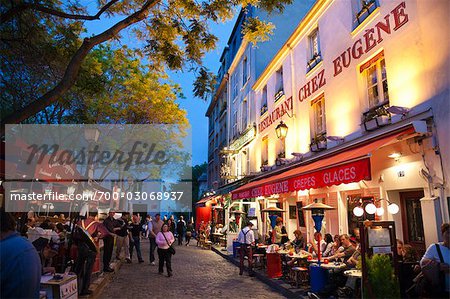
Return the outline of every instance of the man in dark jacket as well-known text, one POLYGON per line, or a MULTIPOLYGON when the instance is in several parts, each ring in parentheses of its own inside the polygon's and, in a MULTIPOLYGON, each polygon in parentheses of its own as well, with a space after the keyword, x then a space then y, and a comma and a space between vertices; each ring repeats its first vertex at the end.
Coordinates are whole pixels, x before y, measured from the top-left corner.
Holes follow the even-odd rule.
POLYGON ((183 238, 185 229, 186 228, 186 224, 184 220, 183 221, 183 216, 180 216, 179 220, 177 221, 176 230, 177 228, 178 240, 178 245, 182 245, 183 238))
POLYGON ((104 225, 110 233, 111 234, 103 238, 104 243, 103 264, 103 271, 106 272, 113 272, 115 271, 109 267, 112 255, 114 244, 114 237, 116 232, 121 229, 116 225, 116 220, 114 219, 115 211, 114 209, 110 209, 108 216, 104 221, 103 223, 104 225))

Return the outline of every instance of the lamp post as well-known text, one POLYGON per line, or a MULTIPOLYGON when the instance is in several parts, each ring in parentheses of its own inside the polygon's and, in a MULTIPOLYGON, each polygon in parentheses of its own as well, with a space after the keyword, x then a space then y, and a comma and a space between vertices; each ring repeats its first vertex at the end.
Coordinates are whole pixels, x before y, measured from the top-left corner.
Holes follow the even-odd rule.
MULTIPOLYGON (((311 211, 313 220, 314 220, 315 226, 316 231, 320 233, 322 226, 322 221, 324 217, 324 211, 327 210, 332 210, 336 208, 329 206, 322 203, 318 203, 318 199, 315 199, 314 202, 302 208, 304 210, 309 210, 311 211)), ((319 233, 318 238, 318 247, 317 245, 318 251, 318 264, 320 265, 321 261, 321 257, 320 244, 321 238, 319 233)))

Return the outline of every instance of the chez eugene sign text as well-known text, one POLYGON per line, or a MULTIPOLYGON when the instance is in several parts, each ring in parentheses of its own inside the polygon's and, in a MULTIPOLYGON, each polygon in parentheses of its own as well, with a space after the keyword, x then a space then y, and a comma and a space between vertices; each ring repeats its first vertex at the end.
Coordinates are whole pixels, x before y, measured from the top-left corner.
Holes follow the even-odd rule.
POLYGON ((371 180, 371 174, 370 161, 369 157, 364 159, 347 163, 337 166, 304 174, 285 179, 279 181, 266 183, 252 188, 245 189, 241 191, 232 192, 232 199, 236 200, 261 196, 269 196, 275 194, 286 193, 301 190, 321 188, 327 186, 337 185, 345 183, 357 182, 363 180, 371 180))
MULTIPOLYGON (((343 53, 333 60, 334 72, 334 77, 340 74, 344 68, 348 68, 350 66, 352 59, 355 60, 359 59, 362 55, 367 53, 383 41, 383 35, 391 34, 392 31, 396 31, 399 29, 409 21, 409 16, 405 13, 406 3, 402 2, 396 7, 389 14, 384 17, 384 21, 380 21, 371 28, 365 30, 365 32, 362 37, 356 40, 352 46, 347 48, 343 53)), ((324 74, 325 70, 321 70, 320 72, 300 88, 298 96, 300 102, 301 102, 308 98, 327 83, 324 74)))
POLYGON ((405 13, 406 3, 402 2, 387 15, 384 18, 384 22, 380 21, 373 27, 365 30, 363 37, 355 41, 353 45, 345 50, 340 56, 333 60, 334 70, 334 78, 344 69, 349 67, 352 59, 359 59, 363 54, 367 53, 375 47, 375 46, 383 41, 383 36, 382 31, 385 34, 391 34, 391 28, 393 24, 392 30, 396 31, 399 29, 409 21, 409 16, 405 13), (392 25, 391 14, 393 19, 393 23, 392 25))

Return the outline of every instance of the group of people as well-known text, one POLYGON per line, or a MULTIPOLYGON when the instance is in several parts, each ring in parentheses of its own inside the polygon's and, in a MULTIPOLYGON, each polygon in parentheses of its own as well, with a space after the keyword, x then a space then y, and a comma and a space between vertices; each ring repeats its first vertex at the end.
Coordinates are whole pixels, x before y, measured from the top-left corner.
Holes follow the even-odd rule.
MULTIPOLYGON (((155 265, 155 248, 159 259, 158 273, 163 274, 165 264, 168 278, 173 275, 171 260, 173 253, 171 248, 177 236, 179 245, 183 245, 184 237, 188 246, 194 230, 192 222, 186 223, 181 215, 175 225, 173 216, 163 221, 158 213, 154 217, 148 216, 144 220, 139 216, 124 212, 117 218, 115 209, 110 209, 106 218, 102 221, 98 216, 78 215, 73 220, 65 218, 63 214, 49 218, 38 217, 32 212, 25 215, 21 222, 10 214, 2 211, 2 271, 5 265, 10 265, 9 269, 22 269, 12 263, 18 259, 29 264, 27 273, 36 275, 35 280, 27 274, 27 286, 34 283, 34 287, 23 289, 28 292, 24 297, 38 297, 39 293, 31 295, 31 292, 39 291, 41 275, 67 272, 68 268, 77 274, 79 295, 90 295, 91 276, 99 250, 99 240, 103 240, 103 272, 113 272, 111 261, 114 252, 117 260, 123 259, 128 263, 132 263, 135 251, 138 263, 143 263, 144 259, 141 250, 141 242, 147 238, 150 242, 150 252, 149 259, 150 265, 155 265), (6 250, 10 247, 20 243, 24 251, 6 250), (17 259, 10 255, 17 254, 17 259)), ((23 274, 12 275, 16 282, 9 282, 7 274, 2 273, 2 297, 22 297, 17 293, 21 288, 15 288, 21 280, 16 277, 23 277, 23 274)))

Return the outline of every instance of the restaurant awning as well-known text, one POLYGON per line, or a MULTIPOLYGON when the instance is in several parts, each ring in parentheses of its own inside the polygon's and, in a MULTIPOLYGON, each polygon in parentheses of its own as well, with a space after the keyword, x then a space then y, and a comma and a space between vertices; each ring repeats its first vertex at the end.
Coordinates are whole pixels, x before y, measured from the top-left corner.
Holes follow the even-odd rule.
POLYGON ((339 185, 345 183, 357 182, 363 180, 371 180, 371 172, 370 157, 372 152, 397 140, 401 136, 415 131, 410 127, 401 131, 386 135, 376 140, 367 141, 339 153, 333 153, 318 160, 311 162, 306 162, 296 167, 276 175, 251 182, 238 188, 232 192, 232 200, 236 200, 261 196, 269 196, 275 194, 292 192, 299 190, 322 188, 326 186, 339 185))
POLYGON ((205 205, 208 201, 215 200, 216 198, 216 196, 208 196, 204 198, 203 198, 194 204, 197 206, 205 205))

